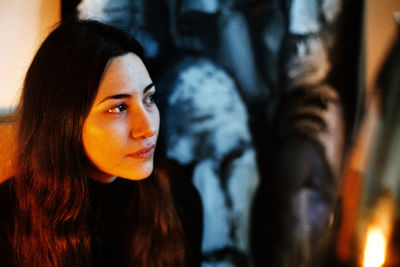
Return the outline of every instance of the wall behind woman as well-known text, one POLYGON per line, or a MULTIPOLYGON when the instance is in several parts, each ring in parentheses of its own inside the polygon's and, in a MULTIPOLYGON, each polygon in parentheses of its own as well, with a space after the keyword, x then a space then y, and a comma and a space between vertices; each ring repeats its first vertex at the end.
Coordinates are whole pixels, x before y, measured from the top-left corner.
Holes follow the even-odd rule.
POLYGON ((0 15, 1 19, 0 26, 0 38, 2 41, 2 48, 0 52, 1 63, 0 64, 0 80, 2 81, 0 85, 0 109, 9 109, 13 107, 18 100, 19 92, 25 73, 38 46, 47 35, 55 23, 59 21, 61 16, 60 5, 60 0, 43 0, 25 1, 20 0, 16 1, 2 1, 0 5, 0 15))
POLYGON ((400 12, 400 1, 396 0, 368 0, 366 3, 366 78, 366 84, 367 90, 371 90, 375 86, 377 76, 390 49, 395 39, 396 35, 397 26, 393 12, 400 12))
POLYGON ((15 1, 0 1, 0 38, 1 42, 0 57, 0 131, 0 183, 13 174, 12 164, 13 156, 15 127, 15 123, 9 123, 14 119, 9 113, 13 111, 18 100, 24 76, 27 69, 37 48, 53 27, 60 20, 61 14, 61 7, 60 0, 19 0, 15 1))

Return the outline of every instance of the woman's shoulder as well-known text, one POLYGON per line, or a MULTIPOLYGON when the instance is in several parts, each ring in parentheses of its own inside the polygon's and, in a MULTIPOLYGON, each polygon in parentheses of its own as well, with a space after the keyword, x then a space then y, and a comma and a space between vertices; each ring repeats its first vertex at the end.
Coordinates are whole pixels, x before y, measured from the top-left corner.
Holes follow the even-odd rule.
MULTIPOLYGON (((0 184, 0 229, 3 233, 3 229, 9 227, 12 221, 13 216, 15 207, 15 195, 11 185, 12 181, 15 178, 11 178, 0 184)), ((1 236, 3 234, 1 233, 0 233, 1 236)))
MULTIPOLYGON (((14 207, 14 202, 15 196, 12 189, 11 185, 12 181, 15 178, 10 178, 0 184, 0 210, 2 215, 6 212, 10 214, 14 207)), ((3 217, 5 217, 4 216, 0 216, 3 217)))
POLYGON ((12 182, 14 179, 14 177, 12 177, 1 183, 0 184, 0 210, 4 210, 10 208, 10 206, 12 203, 15 197, 15 196, 12 189, 12 182))

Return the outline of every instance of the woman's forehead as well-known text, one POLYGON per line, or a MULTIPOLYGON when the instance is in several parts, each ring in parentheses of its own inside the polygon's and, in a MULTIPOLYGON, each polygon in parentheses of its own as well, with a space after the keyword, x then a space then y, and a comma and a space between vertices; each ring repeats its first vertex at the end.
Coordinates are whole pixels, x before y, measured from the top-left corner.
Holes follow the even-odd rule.
POLYGON ((127 93, 131 94, 136 93, 140 93, 147 86, 152 83, 152 81, 149 75, 147 70, 142 61, 138 56, 132 53, 127 54, 110 59, 106 66, 103 76, 100 82, 98 93, 98 98, 106 97, 111 94, 116 94, 127 93))

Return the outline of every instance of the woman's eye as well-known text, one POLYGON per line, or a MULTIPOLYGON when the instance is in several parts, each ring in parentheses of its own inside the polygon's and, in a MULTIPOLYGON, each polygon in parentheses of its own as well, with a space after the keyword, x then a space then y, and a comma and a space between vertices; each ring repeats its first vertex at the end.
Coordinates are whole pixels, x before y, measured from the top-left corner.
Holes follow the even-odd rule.
POLYGON ((119 104, 116 106, 108 110, 109 113, 119 113, 127 109, 127 108, 126 104, 120 103, 122 104, 119 104))
POLYGON ((146 105, 147 104, 151 104, 155 103, 156 95, 155 93, 148 95, 145 100, 146 105))

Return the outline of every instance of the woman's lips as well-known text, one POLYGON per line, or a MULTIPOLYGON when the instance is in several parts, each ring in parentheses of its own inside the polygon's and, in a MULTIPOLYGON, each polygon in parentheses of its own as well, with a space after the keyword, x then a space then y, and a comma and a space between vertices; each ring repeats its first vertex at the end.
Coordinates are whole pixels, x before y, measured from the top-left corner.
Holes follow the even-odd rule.
POLYGON ((152 157, 154 153, 155 147, 155 145, 151 145, 153 146, 146 147, 135 152, 127 155, 129 157, 141 159, 147 159, 152 157))

